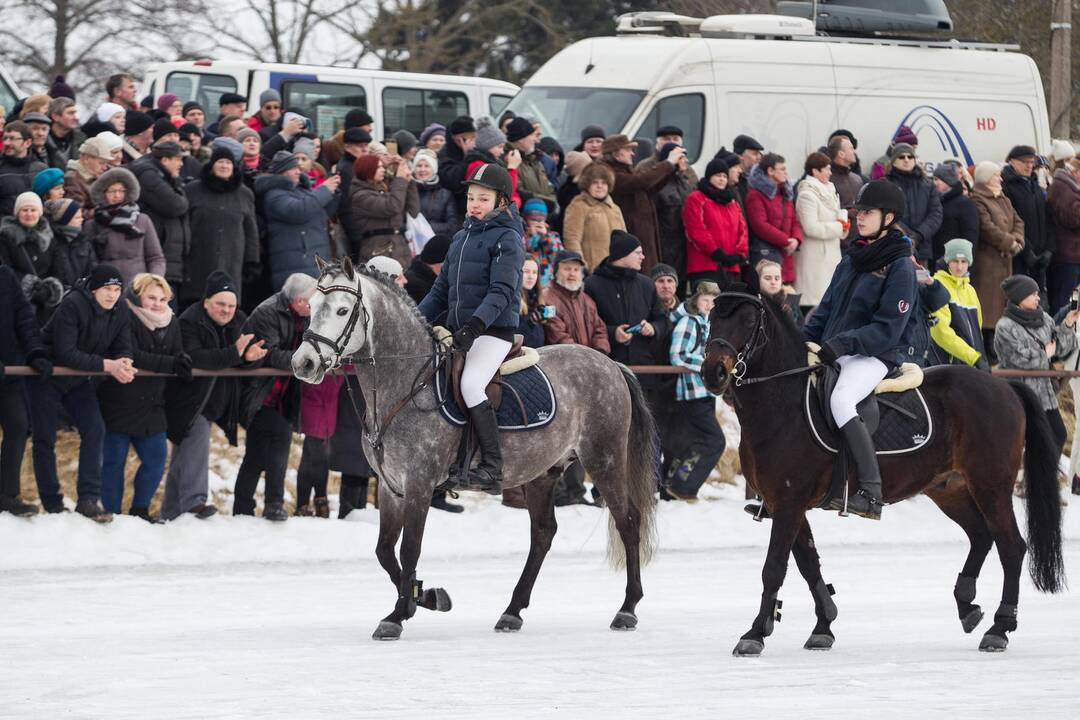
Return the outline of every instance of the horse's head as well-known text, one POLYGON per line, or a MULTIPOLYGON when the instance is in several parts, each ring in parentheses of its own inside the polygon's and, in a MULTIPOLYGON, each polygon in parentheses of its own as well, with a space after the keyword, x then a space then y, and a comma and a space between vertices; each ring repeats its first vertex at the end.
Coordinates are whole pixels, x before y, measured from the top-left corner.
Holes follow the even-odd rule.
POLYGON ((710 330, 702 371, 703 382, 709 391, 719 395, 726 391, 733 377, 739 379, 746 373, 748 365, 765 340, 764 329, 766 310, 763 302, 758 296, 740 292, 725 292, 717 297, 710 319, 710 330))
POLYGON ((356 353, 367 343, 370 330, 371 315, 364 303, 361 277, 348 257, 338 263, 328 263, 315 257, 321 274, 310 304, 311 308, 310 323, 299 347, 293 354, 291 363, 293 372, 298 379, 314 384, 320 383, 326 372, 339 366, 344 358, 356 353))

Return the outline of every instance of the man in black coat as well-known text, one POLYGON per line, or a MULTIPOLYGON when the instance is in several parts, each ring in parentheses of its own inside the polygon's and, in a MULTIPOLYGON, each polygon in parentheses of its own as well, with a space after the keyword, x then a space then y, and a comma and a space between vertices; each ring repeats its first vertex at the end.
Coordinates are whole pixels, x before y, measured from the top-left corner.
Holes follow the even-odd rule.
POLYGON ((937 262, 943 257, 945 244, 952 239, 960 238, 970 241, 974 247, 978 242, 979 232, 978 213, 974 203, 964 192, 963 183, 956 166, 950 163, 941 163, 935 169, 933 175, 934 188, 941 194, 942 212, 942 224, 933 237, 932 265, 927 268, 932 273, 937 262))
POLYGON ((452 237, 445 234, 435 234, 424 246, 420 254, 412 260, 404 275, 406 282, 405 290, 418 305, 431 289, 440 271, 452 241, 452 237))
POLYGON ((369 154, 369 146, 373 137, 362 128, 351 128, 343 132, 343 154, 336 167, 341 180, 340 188, 340 196, 344 201, 339 204, 337 216, 339 229, 344 235, 345 249, 351 257, 356 258, 359 251, 360 243, 362 239, 356 231, 356 226, 351 222, 352 206, 349 200, 351 183, 355 175, 354 164, 359 157, 369 154))
POLYGON ((441 185, 452 193, 457 204, 457 217, 462 218, 466 216, 466 187, 465 183, 467 167, 466 157, 476 146, 477 131, 473 119, 468 116, 461 116, 452 121, 448 128, 448 141, 438 156, 438 172, 441 185))
POLYGON ((244 325, 244 330, 263 342, 267 351, 263 366, 290 371, 290 375, 249 378, 244 382, 241 394, 240 420, 247 430, 245 454, 236 478, 234 505, 234 515, 254 515, 255 507, 254 495, 261 475, 266 474, 263 518, 274 521, 286 521, 288 516, 283 508, 285 475, 294 423, 299 419, 300 382, 291 376, 291 360, 308 325, 310 313, 309 300, 314 292, 317 281, 304 273, 294 273, 285 280, 282 290, 264 301, 255 309, 244 325))
MULTIPOLYGON (((33 437, 33 464, 40 497, 47 513, 64 512, 63 498, 57 473, 54 446, 63 406, 80 434, 80 443, 76 511, 99 522, 111 522, 112 516, 104 511, 100 501, 102 457, 105 428, 96 393, 100 378, 77 376, 73 377, 33 378, 27 382, 33 437)), ((120 271, 110 265, 97 265, 86 280, 79 283, 65 297, 44 329, 45 342, 57 365, 92 372, 105 372, 119 383, 130 383, 135 376, 128 310, 118 304, 123 286, 120 271)))
MULTIPOLYGON (((611 237, 610 253, 585 282, 585 291, 595 301, 599 315, 607 326, 612 359, 627 365, 652 365, 657 352, 656 344, 668 334, 669 320, 660 302, 652 280, 639 271, 645 258, 639 239, 623 230, 614 230, 611 237)), ((642 376, 642 386, 647 390, 656 384, 655 376, 642 376)))
POLYGON ((178 142, 164 141, 152 146, 150 153, 129 164, 128 168, 136 177, 140 186, 138 202, 141 211, 147 214, 152 221, 166 259, 166 278, 172 287, 175 297, 183 297, 182 285, 186 278, 184 263, 190 249, 189 204, 181 177, 183 162, 183 151, 178 142))
POLYGON ((12 215, 16 197, 22 193, 31 190, 33 177, 47 168, 45 164, 35 159, 31 152, 33 137, 30 127, 19 120, 7 124, 3 129, 3 155, 0 159, 0 217, 12 215))
POLYGON ((1033 172, 1037 154, 1033 146, 1013 146, 1006 159, 1006 164, 1002 171, 1002 189, 1024 224, 1025 244, 1023 250, 1013 260, 1013 273, 1029 276, 1038 283, 1042 294, 1046 293, 1047 270, 1052 259, 1052 246, 1047 218, 1046 197, 1033 172))
POLYGON ((28 362, 43 377, 51 377, 52 369, 32 307, 23 294, 18 279, 10 268, 0 265, 0 427, 3 431, 3 438, 0 444, 0 512, 6 511, 19 516, 29 516, 37 513, 37 506, 20 500, 20 477, 28 430, 28 421, 22 378, 3 376, 6 365, 21 365, 28 362))
MULTIPOLYGON (((231 445, 236 446, 239 417, 239 378, 219 376, 197 378, 193 380, 170 379, 166 386, 166 418, 168 439, 174 444, 161 513, 162 519, 172 520, 186 512, 204 519, 216 513, 218 508, 207 503, 211 424, 217 424, 224 432, 231 445)), ((254 365, 266 355, 263 343, 240 331, 247 318, 237 307, 237 284, 226 272, 214 271, 207 278, 203 301, 187 308, 179 317, 184 352, 191 357, 191 367, 204 370, 220 370, 254 365)))

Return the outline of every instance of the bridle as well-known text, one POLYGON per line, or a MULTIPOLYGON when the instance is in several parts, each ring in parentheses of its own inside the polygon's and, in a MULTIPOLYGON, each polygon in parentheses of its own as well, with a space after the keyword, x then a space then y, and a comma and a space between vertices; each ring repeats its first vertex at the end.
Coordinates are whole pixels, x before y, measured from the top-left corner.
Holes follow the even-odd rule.
POLYGON ((428 358, 414 379, 409 393, 393 405, 381 424, 379 419, 377 393, 378 389, 376 357, 372 354, 365 357, 357 356, 344 357, 344 351, 351 341, 352 335, 358 325, 363 329, 365 339, 369 337, 370 315, 363 301, 362 283, 358 275, 356 288, 339 284, 324 287, 316 285, 316 290, 324 295, 334 292, 343 292, 353 297, 355 302, 349 317, 337 338, 333 340, 308 328, 303 334, 301 343, 306 342, 312 346, 324 371, 336 369, 344 362, 351 365, 358 391, 363 395, 357 366, 361 364, 370 365, 376 381, 371 384, 372 402, 364 404, 371 412, 371 421, 369 425, 366 412, 362 412, 354 394, 353 384, 345 374, 345 386, 354 411, 360 420, 364 437, 374 453, 379 472, 394 495, 403 499, 404 493, 382 469, 385 448, 383 439, 393 419, 425 389, 453 351, 448 349, 441 343, 433 339, 431 352, 417 355, 387 356, 381 359, 409 359, 428 358), (332 357, 323 356, 322 345, 334 352, 332 357))
POLYGON ((763 377, 746 377, 749 362, 768 344, 768 335, 766 331, 768 316, 765 305, 760 296, 741 292, 724 292, 717 299, 729 300, 737 307, 748 302, 757 308, 758 315, 753 331, 739 350, 724 338, 712 338, 706 344, 704 352, 708 353, 710 346, 717 345, 729 351, 736 360, 731 372, 736 387, 760 383, 779 378, 816 372, 823 366, 818 364, 793 368, 763 377))

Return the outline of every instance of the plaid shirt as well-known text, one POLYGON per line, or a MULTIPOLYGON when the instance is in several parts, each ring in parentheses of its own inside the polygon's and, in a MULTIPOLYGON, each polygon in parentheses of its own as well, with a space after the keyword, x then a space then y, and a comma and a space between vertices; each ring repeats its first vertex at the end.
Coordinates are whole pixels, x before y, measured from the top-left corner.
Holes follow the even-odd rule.
POLYGON ((705 388, 701 373, 706 343, 709 335, 709 324, 706 316, 694 314, 684 314, 677 322, 673 332, 670 353, 671 365, 689 368, 693 373, 679 375, 676 387, 676 400, 683 401, 705 399, 715 396, 705 388))

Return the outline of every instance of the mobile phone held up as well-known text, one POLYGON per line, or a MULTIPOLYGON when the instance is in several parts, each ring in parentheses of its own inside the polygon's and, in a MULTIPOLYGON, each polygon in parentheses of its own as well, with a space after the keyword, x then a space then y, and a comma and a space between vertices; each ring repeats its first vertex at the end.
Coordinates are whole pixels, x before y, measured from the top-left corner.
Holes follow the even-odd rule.
POLYGON ((632 335, 639 334, 642 332, 642 323, 640 322, 636 324, 627 328, 625 332, 632 335))
POLYGON ((540 312, 540 316, 542 320, 548 320, 556 317, 556 307, 552 305, 539 305, 538 308, 540 312))

